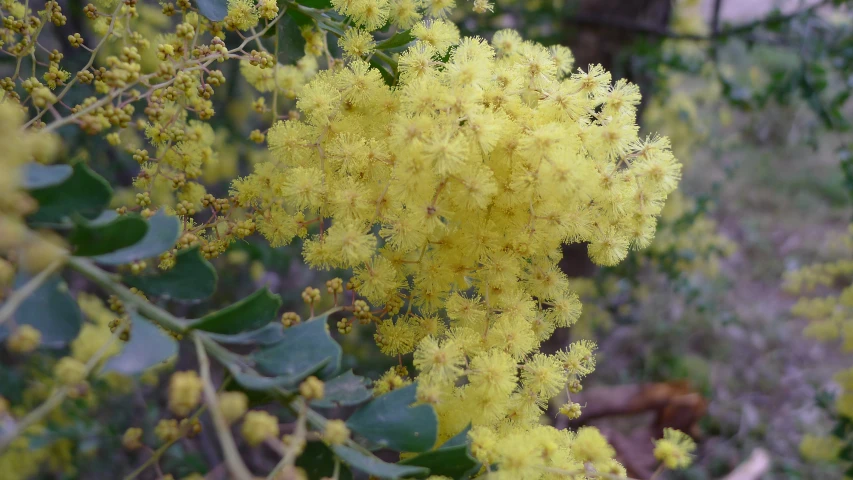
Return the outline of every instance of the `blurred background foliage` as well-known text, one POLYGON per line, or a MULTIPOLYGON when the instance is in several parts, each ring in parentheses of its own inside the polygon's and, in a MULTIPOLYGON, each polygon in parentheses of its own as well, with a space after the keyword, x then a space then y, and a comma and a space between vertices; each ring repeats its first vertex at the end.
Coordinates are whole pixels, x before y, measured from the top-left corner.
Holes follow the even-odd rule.
MULTIPOLYGON (((579 68, 595 62, 640 85, 645 99, 639 118, 645 131, 668 134, 685 169, 681 189, 669 201, 653 245, 614 268, 593 267, 583 249, 567 248, 562 265, 585 303, 582 318, 574 328, 552 340, 554 350, 579 337, 600 341, 598 368, 587 383, 587 389, 629 385, 675 385, 672 396, 700 395, 687 416, 687 427, 698 435, 700 447, 695 465, 671 478, 721 479, 759 447, 769 452, 773 464, 763 479, 840 479, 853 456, 849 442, 839 461, 813 461, 808 448, 799 448, 804 436, 826 436, 832 429, 849 441, 850 432, 827 398, 839 390, 832 374, 851 363, 849 357, 801 336, 804 323, 788 312, 796 298, 782 290, 782 274, 816 262, 838 258, 832 242, 850 223, 853 194, 853 147, 849 133, 853 71, 853 2, 838 0, 777 2, 773 0, 500 0, 492 14, 473 16, 461 6, 454 19, 465 34, 488 36, 507 27, 547 45, 562 44, 571 47, 579 68)), ((51 416, 50 428, 30 442, 29 458, 3 458, 0 478, 115 478, 115 464, 131 469, 143 454, 124 452, 119 438, 131 424, 152 432, 166 405, 160 376, 154 371, 136 379, 109 376, 91 383, 92 394, 67 402, 51 416), (35 458, 47 467, 38 472, 21 469, 35 458), (94 417, 81 414, 94 408, 100 413, 94 417)), ((228 269, 214 298, 196 305, 169 305, 176 313, 186 315, 230 304, 265 285, 283 297, 286 309, 307 314, 298 292, 346 272, 317 273, 302 265, 296 247, 271 248, 266 242, 249 238, 212 262, 228 269)), ((229 83, 227 94, 214 96, 215 110, 228 112, 213 119, 219 165, 204 172, 212 194, 226 195, 227 181, 269 155, 265 147, 249 140, 250 132, 270 119, 244 106, 272 100, 242 80, 229 83)), ((71 156, 84 157, 124 195, 139 166, 129 152, 142 142, 127 128, 117 146, 71 128, 62 130, 71 156)), ((40 403, 47 394, 55 356, 11 357, 0 350, 0 393, 22 412, 40 403)), ((368 330, 356 328, 353 335, 334 335, 344 348, 344 369, 359 364, 359 374, 376 379, 395 363, 377 352, 368 330)), ((180 442, 163 456, 161 467, 179 477, 207 470, 216 440, 202 434, 197 440, 180 442)), ((658 421, 619 414, 590 420, 615 436, 646 435, 643 424, 658 421)), ((277 29, 281 59, 300 59, 306 43, 293 20, 277 29)), ((85 348, 86 325, 102 323, 111 313, 96 297, 82 296, 83 332, 68 348, 85 348)), ((159 6, 140 2, 139 30, 155 38, 160 30, 144 13, 159 6)), ((634 472, 644 479, 644 452, 621 450, 634 472)), ((69 31, 84 31, 81 17, 71 14, 69 31)), ((247 460, 263 465, 272 461, 247 450, 247 460)), ((65 12, 80 12, 80 0, 69 0, 65 12)), ((191 362, 183 344, 175 364, 191 362)), ((322 312, 332 304, 326 295, 317 309, 322 312)), ((72 277, 68 288, 79 289, 84 283, 72 277)), ((279 99, 293 109, 293 98, 279 99)))

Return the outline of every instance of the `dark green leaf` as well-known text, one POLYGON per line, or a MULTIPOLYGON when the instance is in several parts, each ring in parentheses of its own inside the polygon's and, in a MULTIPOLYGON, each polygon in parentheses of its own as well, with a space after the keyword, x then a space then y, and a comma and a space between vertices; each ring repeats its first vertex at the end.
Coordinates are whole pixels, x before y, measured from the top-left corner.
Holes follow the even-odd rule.
MULTIPOLYGON (((40 331, 42 344, 49 347, 62 347, 75 338, 79 332, 82 324, 82 315, 76 302, 69 294, 67 285, 60 276, 54 275, 48 279, 19 305, 14 315, 16 323, 30 325, 40 331)), ((14 289, 21 288, 30 278, 27 274, 19 273, 14 282, 14 289)))
POLYGON ((148 229, 144 237, 135 244, 101 255, 94 256, 93 260, 99 263, 109 265, 120 265, 154 257, 173 248, 180 234, 180 221, 175 217, 168 216, 161 210, 148 220, 148 229))
POLYGON ((132 323, 130 337, 119 354, 108 359, 102 372, 116 372, 126 375, 135 375, 169 360, 178 354, 178 343, 173 337, 146 319, 136 314, 132 314, 132 323))
POLYGON ((331 0, 298 0, 297 3, 312 8, 320 10, 332 8, 331 0))
POLYGON ((315 25, 315 21, 310 16, 295 9, 289 8, 286 13, 288 17, 294 21, 298 27, 312 27, 315 25))
POLYGON ((325 385, 325 393, 323 399, 311 402, 312 407, 327 408, 356 405, 369 400, 372 396, 372 392, 366 388, 366 378, 356 375, 350 370, 324 383, 325 385))
POLYGON ((198 8, 200 13, 210 20, 215 22, 222 21, 227 15, 227 0, 197 0, 198 8))
POLYGON ((423 467, 409 466, 405 466, 387 463, 370 454, 361 452, 352 448, 342 445, 337 445, 333 447, 334 453, 344 462, 353 468, 385 480, 393 480, 405 477, 418 476, 424 476, 429 474, 429 470, 423 467))
POLYGON ((90 169, 83 163, 74 164, 72 174, 64 182, 32 190, 30 194, 39 204, 38 210, 28 218, 32 221, 44 223, 60 223, 65 218, 77 214, 86 218, 96 218, 111 200, 112 190, 108 182, 90 169))
MULTIPOLYGON (((308 442, 303 452, 296 460, 296 465, 304 470, 307 475, 309 480, 319 480, 323 478, 332 478, 334 473, 334 454, 323 442, 308 442)), ((345 465, 341 465, 338 478, 341 480, 352 480, 352 474, 345 465)))
POLYGON ((225 308, 205 316, 192 322, 190 326, 195 329, 204 330, 210 332, 229 335, 258 329, 268 324, 277 314, 282 302, 280 296, 272 293, 266 287, 257 291, 251 295, 225 308))
POLYGON ((284 330, 280 341, 253 354, 252 358, 256 363, 257 367, 262 373, 273 376, 293 376, 298 375, 325 361, 329 363, 318 373, 320 377, 327 378, 335 374, 340 368, 342 350, 338 344, 330 337, 325 315, 314 320, 297 325, 284 330), (311 348, 304 348, 307 344, 311 348))
POLYGON ((208 298, 215 292, 217 283, 217 275, 214 268, 201 254, 198 248, 183 250, 176 257, 175 267, 165 271, 159 271, 155 274, 138 276, 130 275, 125 275, 123 280, 126 285, 135 287, 147 294, 181 300, 198 300, 208 298))
POLYGON ((304 49, 306 44, 305 38, 301 34, 300 26, 306 24, 313 24, 313 21, 308 17, 297 12, 293 12, 289 9, 286 15, 277 22, 277 32, 279 44, 279 50, 278 57, 279 63, 286 65, 294 63, 305 55, 304 49))
POLYGON ((437 416, 432 406, 428 405, 411 406, 416 400, 416 383, 400 389, 392 391, 379 397, 362 407, 351 416, 347 422, 350 429, 380 446, 400 451, 413 452, 423 452, 429 450, 435 445, 437 438, 437 416))
POLYGON ((116 216, 106 221, 88 220, 84 218, 76 219, 74 228, 70 234, 68 240, 74 247, 74 254, 78 256, 91 256, 107 254, 130 246, 140 241, 147 233, 148 225, 139 215, 116 216))
POLYGON ((21 182, 22 188, 29 190, 40 189, 60 184, 67 180, 72 174, 74 169, 69 165, 44 165, 36 163, 29 163, 24 166, 21 182))
POLYGON ((407 465, 424 467, 429 469, 430 475, 443 475, 454 479, 467 478, 479 469, 479 464, 469 456, 466 445, 454 446, 456 447, 441 448, 433 451, 429 451, 412 458, 401 461, 399 465, 407 465))
POLYGON ((386 50, 404 46, 416 39, 411 34, 410 30, 405 30, 403 31, 399 31, 389 38, 380 42, 376 46, 376 50, 386 50))

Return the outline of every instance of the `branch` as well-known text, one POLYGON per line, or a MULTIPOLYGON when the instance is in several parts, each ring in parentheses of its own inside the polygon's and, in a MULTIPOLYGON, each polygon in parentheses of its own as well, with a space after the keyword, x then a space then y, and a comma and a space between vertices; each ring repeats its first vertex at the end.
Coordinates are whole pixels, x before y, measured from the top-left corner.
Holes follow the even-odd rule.
POLYGON ((254 478, 241 458, 227 422, 219 409, 216 396, 216 392, 211 380, 209 360, 199 335, 194 333, 193 338, 199 361, 199 368, 202 376, 205 401, 209 407, 211 417, 225 458, 225 462, 230 472, 235 480, 250 480, 254 478))
POLYGON ((98 267, 89 260, 77 257, 69 257, 68 262, 69 267, 77 271, 85 277, 105 290, 116 295, 121 301, 134 306, 143 315, 151 320, 172 331, 182 333, 187 330, 186 324, 166 311, 156 306, 128 289, 112 278, 110 274, 98 267))

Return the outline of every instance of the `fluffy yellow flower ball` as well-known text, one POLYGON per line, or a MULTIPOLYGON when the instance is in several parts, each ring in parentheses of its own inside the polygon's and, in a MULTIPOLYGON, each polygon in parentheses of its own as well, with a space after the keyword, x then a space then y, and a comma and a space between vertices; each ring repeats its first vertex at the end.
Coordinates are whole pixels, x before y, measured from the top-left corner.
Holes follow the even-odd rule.
POLYGON ((9 351, 13 353, 28 353, 33 351, 40 345, 42 336, 40 331, 29 325, 21 325, 7 338, 6 345, 9 351))
POLYGON ((70 357, 62 357, 54 367, 54 377, 62 384, 68 386, 73 386, 78 385, 86 379, 87 373, 85 364, 74 358, 70 357))
POLYGON ((241 434, 250 446, 257 446, 265 440, 269 438, 277 437, 279 434, 279 427, 277 418, 267 412, 254 410, 256 411, 249 411, 245 416, 241 429, 241 434))
POLYGON ((196 371, 190 370, 191 371, 176 372, 172 375, 169 386, 169 407, 172 412, 179 416, 185 416, 189 414, 191 410, 197 406, 200 401, 203 384, 196 371))
POLYGON ((248 408, 248 398, 245 393, 236 391, 231 392, 222 392, 218 394, 218 402, 220 411, 227 422, 232 423, 242 417, 248 408))
POLYGON ((323 438, 329 445, 339 445, 344 443, 350 438, 350 431, 343 420, 328 420, 326 423, 323 434, 323 438))

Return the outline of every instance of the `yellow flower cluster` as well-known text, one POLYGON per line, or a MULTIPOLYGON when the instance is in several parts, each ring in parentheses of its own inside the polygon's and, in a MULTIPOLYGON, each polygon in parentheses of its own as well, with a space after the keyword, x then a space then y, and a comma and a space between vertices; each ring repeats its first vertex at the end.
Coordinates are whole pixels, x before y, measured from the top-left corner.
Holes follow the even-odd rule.
POLYGON ((400 83, 390 88, 365 61, 353 60, 347 66, 318 74, 297 97, 302 119, 276 123, 267 136, 275 160, 257 165, 253 174, 233 182, 232 195, 242 206, 255 208, 257 230, 276 246, 301 236, 305 261, 316 268, 354 268, 353 289, 375 306, 376 340, 382 352, 394 356, 412 353, 419 372, 419 400, 434 404, 440 416, 440 442, 471 424, 479 460, 500 466, 500 478, 539 478, 529 472, 572 471, 589 462, 602 472, 621 472, 606 449, 600 455, 571 453, 595 450, 599 439, 591 433, 576 436, 537 424, 547 401, 561 392, 580 389, 579 379, 593 369, 593 345, 582 341, 555 355, 537 354, 538 346, 558 327, 568 327, 577 320, 582 306, 557 266, 562 243, 589 242, 589 255, 597 264, 615 265, 632 249, 649 245, 666 196, 676 187, 681 171, 665 137, 638 139, 635 115, 640 96, 636 87, 621 80, 613 84, 609 73, 597 65, 570 75, 570 52, 523 41, 514 31, 498 31, 492 45, 479 38, 461 38, 453 24, 439 20, 417 24, 412 31, 418 40, 398 57, 400 83), (318 222, 319 233, 308 235, 307 226, 318 222))
POLYGON ((849 279, 853 274, 853 226, 851 226, 845 237, 841 239, 841 257, 833 261, 813 264, 794 271, 785 272, 784 287, 789 293, 805 293, 791 309, 793 315, 810 320, 804 332, 806 336, 827 342, 841 339, 842 349, 847 352, 853 351, 853 320, 851 316, 853 309, 853 285, 848 285, 839 292, 824 296, 810 296, 809 294, 821 288, 830 290, 840 280, 849 283, 849 279))
MULTIPOLYGON (((815 263, 793 271, 786 272, 784 276, 784 289, 790 293, 803 295, 790 310, 793 315, 807 319, 809 323, 804 330, 804 335, 822 342, 840 343, 840 348, 845 352, 853 351, 853 291, 853 285, 850 280, 853 275, 853 224, 844 235, 834 240, 837 258, 833 261, 815 263), (839 292, 838 285, 845 286, 839 292), (823 296, 813 296, 819 293, 823 296)), ((808 434, 801 441, 800 450, 805 457, 816 460, 835 460, 844 445, 844 441, 832 435, 822 436, 808 434)), ((841 388, 840 394, 835 397, 835 411, 838 416, 853 420, 853 367, 835 373, 835 380, 841 388)))

